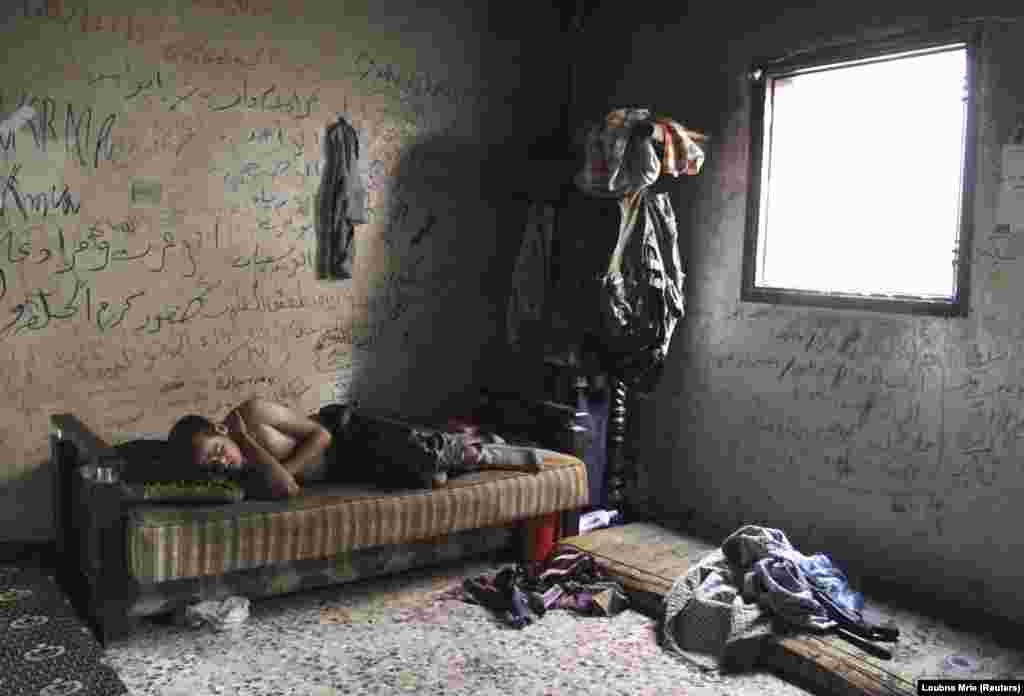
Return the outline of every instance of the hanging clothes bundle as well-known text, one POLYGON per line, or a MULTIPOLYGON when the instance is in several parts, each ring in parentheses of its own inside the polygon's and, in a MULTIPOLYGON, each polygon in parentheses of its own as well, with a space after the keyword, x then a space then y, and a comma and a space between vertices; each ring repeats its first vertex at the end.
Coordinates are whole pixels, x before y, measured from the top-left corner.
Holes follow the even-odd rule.
POLYGON ((600 123, 587 130, 584 169, 574 178, 581 192, 596 197, 618 199, 621 215, 617 241, 602 282, 600 337, 612 372, 632 387, 650 392, 658 381, 676 324, 685 312, 683 288, 685 278, 678 248, 678 234, 674 211, 667 193, 652 194, 648 190, 663 172, 673 176, 698 174, 703 164, 704 153, 679 123, 636 108, 614 110, 600 123))
POLYGON ((584 167, 575 178, 578 189, 589 195, 603 197, 620 198, 647 188, 663 173, 674 177, 698 174, 703 164, 705 154, 682 125, 668 118, 651 114, 648 109, 630 108, 612 111, 601 121, 587 129, 584 138, 585 159, 584 167))
POLYGON ((322 278, 347 279, 352 277, 355 250, 353 242, 355 225, 368 222, 368 195, 360 160, 360 145, 357 131, 340 115, 338 121, 327 128, 324 139, 325 147, 325 164, 318 194, 318 213, 316 223, 317 237, 320 250, 318 261, 318 275, 322 278))
POLYGON ((616 375, 638 389, 649 392, 656 383, 669 348, 675 325, 684 315, 683 275, 677 244, 678 237, 674 214, 668 195, 639 191, 619 201, 622 214, 618 240, 602 284, 601 313, 604 348, 613 362, 616 375))
POLYGON ((507 342, 512 346, 520 346, 524 327, 532 324, 535 328, 543 319, 547 290, 550 283, 551 245, 554 233, 556 212, 553 204, 532 202, 528 206, 524 235, 513 274, 513 286, 507 303, 506 320, 507 342))

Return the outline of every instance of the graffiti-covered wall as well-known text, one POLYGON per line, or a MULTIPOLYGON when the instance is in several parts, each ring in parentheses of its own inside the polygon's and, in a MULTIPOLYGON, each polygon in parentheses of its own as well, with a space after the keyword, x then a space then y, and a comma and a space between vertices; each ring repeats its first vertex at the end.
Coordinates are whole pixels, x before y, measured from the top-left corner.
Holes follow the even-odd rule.
MULTIPOLYGON (((102 434, 163 431, 188 411, 218 418, 247 396, 261 395, 311 412, 327 401, 350 398, 419 416, 456 397, 479 377, 483 348, 499 332, 501 238, 518 230, 516 205, 495 195, 503 168, 492 163, 491 146, 557 119, 557 101, 548 112, 527 102, 523 88, 545 95, 545 72, 532 73, 520 43, 502 39, 495 26, 509 21, 460 2, 424 9, 411 2, 320 2, 316 0, 196 0, 150 3, 122 0, 21 0, 5 4, 0 39, 6 56, 0 71, 0 377, 0 539, 50 539, 52 519, 47 415, 73 412, 102 434), (351 279, 318 278, 318 201, 327 153, 325 133, 341 117, 359 133, 359 175, 366 184, 367 221, 356 228, 351 279)), ((558 24, 541 10, 534 14, 537 35, 558 24)))

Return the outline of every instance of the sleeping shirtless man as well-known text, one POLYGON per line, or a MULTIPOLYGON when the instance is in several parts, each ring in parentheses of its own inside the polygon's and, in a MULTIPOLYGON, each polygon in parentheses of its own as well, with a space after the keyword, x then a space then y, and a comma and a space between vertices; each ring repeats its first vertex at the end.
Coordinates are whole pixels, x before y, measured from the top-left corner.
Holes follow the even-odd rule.
POLYGON ((241 482, 248 496, 259 498, 283 498, 297 495, 305 481, 322 478, 326 467, 325 452, 331 442, 331 433, 313 418, 304 416, 283 405, 260 398, 250 398, 232 410, 222 423, 215 423, 201 416, 189 415, 178 420, 171 430, 168 439, 174 458, 196 465, 205 472, 224 474, 241 482))

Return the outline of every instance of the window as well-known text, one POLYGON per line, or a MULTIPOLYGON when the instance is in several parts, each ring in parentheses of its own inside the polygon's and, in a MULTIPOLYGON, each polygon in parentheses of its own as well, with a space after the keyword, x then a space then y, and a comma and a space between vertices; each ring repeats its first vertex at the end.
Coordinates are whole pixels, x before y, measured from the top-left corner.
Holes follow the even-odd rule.
POLYGON ((754 66, 752 73, 751 179, 743 269, 742 300, 954 316, 966 316, 969 265, 970 221, 974 150, 974 36, 961 32, 858 47, 754 66))

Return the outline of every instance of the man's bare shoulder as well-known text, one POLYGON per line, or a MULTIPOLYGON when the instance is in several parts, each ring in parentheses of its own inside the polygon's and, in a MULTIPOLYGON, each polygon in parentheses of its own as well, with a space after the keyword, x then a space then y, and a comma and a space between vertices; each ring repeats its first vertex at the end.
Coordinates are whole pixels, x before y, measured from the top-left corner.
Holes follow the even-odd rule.
POLYGON ((291 413, 287 407, 260 397, 253 397, 245 401, 236 408, 248 424, 270 423, 277 421, 291 413))

